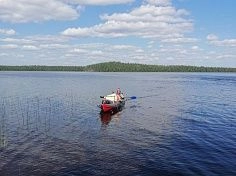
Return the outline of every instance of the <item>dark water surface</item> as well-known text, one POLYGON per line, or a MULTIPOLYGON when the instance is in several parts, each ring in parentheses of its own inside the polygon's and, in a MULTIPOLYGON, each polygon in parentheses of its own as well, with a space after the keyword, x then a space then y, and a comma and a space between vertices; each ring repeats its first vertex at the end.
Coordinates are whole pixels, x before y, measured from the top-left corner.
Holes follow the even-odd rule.
POLYGON ((0 176, 19 176, 32 175, 37 176, 107 175, 217 175, 236 175, 236 74, 193 73, 79 73, 47 72, 0 72, 0 176), (99 96, 107 94, 119 87, 129 96, 137 96, 136 100, 127 101, 124 110, 112 116, 100 116, 99 110, 97 106, 100 102, 99 96))

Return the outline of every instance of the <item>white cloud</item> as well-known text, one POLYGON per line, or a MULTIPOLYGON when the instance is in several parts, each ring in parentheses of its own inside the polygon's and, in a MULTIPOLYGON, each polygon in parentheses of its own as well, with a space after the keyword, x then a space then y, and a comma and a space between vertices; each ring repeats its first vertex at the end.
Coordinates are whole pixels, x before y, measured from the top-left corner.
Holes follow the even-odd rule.
POLYGON ((176 38, 178 37, 174 38, 170 38, 161 40, 162 42, 169 43, 193 43, 198 41, 198 39, 194 38, 180 37, 176 38))
POLYGON ((9 55, 8 53, 0 53, 0 57, 10 56, 9 55))
POLYGON ((24 58, 26 56, 22 54, 16 54, 15 57, 20 58, 24 58))
POLYGON ((46 49, 62 49, 67 48, 70 46, 66 44, 50 43, 52 44, 41 44, 40 43, 39 48, 46 49))
POLYGON ((77 19, 79 15, 77 11, 71 6, 65 3, 61 2, 57 0, 35 0, 31 1, 25 0, 1 0, 0 3, 0 21, 7 22, 17 23, 36 22, 52 20, 72 20, 77 19))
POLYGON ((193 46, 190 48, 193 50, 199 50, 200 49, 199 46, 195 46, 197 45, 193 46))
POLYGON ((129 3, 135 1, 133 0, 63 0, 61 1, 74 4, 89 5, 107 5, 120 4, 129 3))
POLYGON ((230 48, 227 50, 212 50, 215 52, 209 52, 200 48, 199 42, 192 46, 179 44, 161 43, 153 41, 147 43, 146 47, 132 45, 130 44, 111 44, 99 43, 77 44, 61 39, 56 40, 57 36, 48 36, 42 37, 46 40, 37 40, 41 37, 38 36, 34 37, 29 37, 17 39, 11 38, 5 41, 6 42, 1 41, 0 50, 1 55, 0 60, 0 64, 7 65, 84 65, 101 62, 118 60, 122 62, 130 62, 150 64, 161 64, 163 65, 176 64, 216 66, 235 66, 235 58, 236 54, 234 49, 230 48), (153 45, 153 47, 149 48, 148 44, 153 45), (30 42, 32 43, 23 43, 26 41, 30 42), (55 40, 47 40, 50 38, 55 40))
POLYGON ((16 38, 5 38, 1 39, 0 37, 0 42, 11 43, 24 44, 28 43, 26 44, 34 43, 34 41, 29 39, 21 38, 22 39, 16 38))
POLYGON ((34 36, 27 36, 23 38, 17 37, 0 38, 0 42, 8 44, 28 45, 40 45, 40 47, 53 48, 60 48, 68 46, 64 44, 64 43, 68 41, 68 38, 66 38, 62 36, 58 36, 42 35, 36 35, 34 36))
MULTIPOLYGON (((200 40, 189 35, 193 28, 193 22, 189 17, 189 13, 184 9, 176 9, 171 2, 171 0, 144 0, 140 6, 124 13, 102 14, 100 18, 102 22, 90 27, 69 28, 61 33, 65 35, 42 35, 28 36, 14 35, 16 32, 12 29, 0 29, 0 33, 5 37, 0 37, 0 64, 9 65, 84 65, 101 62, 117 60, 123 62, 130 62, 152 64, 162 64, 166 65, 173 64, 202 65, 209 66, 213 65, 224 66, 235 66, 235 48, 231 47, 236 45, 235 39, 221 39, 217 36, 213 34, 208 35, 207 39, 210 44, 222 47, 209 47, 213 51, 206 50, 200 40), (116 37, 131 37, 125 39, 103 40, 103 42, 107 41, 111 43, 89 43, 94 41, 82 39, 70 40, 76 37, 105 37, 109 38, 116 37), (75 44, 84 42, 86 44, 75 44), (4 35, 13 35, 7 37, 4 35)), ((74 12, 75 16, 68 16, 66 14, 61 14, 64 18, 57 18, 56 14, 48 12, 49 19, 44 17, 49 9, 53 11, 51 7, 46 7, 46 0, 36 0, 32 2, 24 0, 19 0, 14 4, 17 6, 22 5, 22 10, 12 4, 9 13, 11 22, 15 22, 20 19, 18 22, 34 22, 46 20, 73 19, 78 18, 80 12, 83 7, 77 5, 104 5, 133 2, 132 0, 110 1, 101 0, 95 1, 87 1, 53 0, 49 3, 57 1, 61 5, 70 9, 74 12), (41 14, 35 14, 31 16, 25 16, 26 12, 30 15, 32 11, 41 12, 41 14), (43 8, 39 10, 33 6, 37 4, 43 8), (23 9, 30 8, 29 12, 23 9), (13 14, 17 14, 15 18, 13 14)), ((5 2, 6 9, 10 9, 9 3, 13 3, 13 0, 6 1, 0 0, 0 21, 6 19, 3 14, 7 13, 3 7, 5 2)))
POLYGON ((79 48, 75 48, 71 50, 68 52, 75 53, 80 53, 81 54, 88 53, 88 50, 79 48))
POLYGON ((18 45, 14 44, 7 44, 3 45, 0 45, 0 48, 3 49, 14 49, 18 48, 18 45))
POLYGON ((112 49, 119 50, 128 50, 126 49, 132 50, 136 49, 136 47, 131 45, 114 45, 113 44, 112 49))
POLYGON ((236 53, 235 55, 231 54, 222 54, 224 55, 219 55, 215 58, 220 59, 228 59, 233 58, 231 59, 236 59, 236 53))
POLYGON ((23 45, 22 48, 24 50, 39 50, 39 48, 33 45, 23 45))
POLYGON ((47 43, 54 44, 64 43, 69 40, 68 39, 68 38, 62 36, 48 35, 35 35, 33 36, 28 36, 26 39, 30 41, 38 42, 42 44, 49 44, 47 43))
POLYGON ((12 29, 1 29, 0 27, 0 34, 7 35, 15 35, 16 33, 16 31, 12 29))
POLYGON ((144 53, 144 50, 142 49, 138 49, 136 50, 135 51, 135 52, 140 53, 144 53))
POLYGON ((171 4, 170 0, 146 0, 147 3, 153 5, 163 6, 167 6, 171 5, 171 4))
POLYGON ((173 7, 168 1, 162 0, 153 1, 155 0, 151 0, 144 4, 139 7, 134 9, 128 13, 115 13, 111 15, 105 14, 101 16, 101 19, 105 21, 104 23, 98 24, 91 27, 81 28, 68 28, 61 33, 66 36, 75 37, 116 37, 137 36, 143 38, 167 39, 174 38, 178 38, 183 37, 184 34, 191 31, 193 27, 192 21, 187 18, 188 11, 182 9, 178 10, 173 7))
POLYGON ((227 47, 225 46, 232 47, 236 47, 236 39, 227 39, 221 40, 218 38, 219 37, 213 34, 209 34, 207 37, 208 42, 213 45, 218 46, 222 46, 227 47))
POLYGON ((218 38, 217 36, 213 34, 209 34, 207 37, 207 40, 211 41, 215 41, 219 39, 218 38))
POLYGON ((104 54, 103 51, 99 50, 95 50, 90 53, 93 55, 97 55, 95 56, 99 55, 103 55, 104 54))
MULTIPOLYGON (((108 0, 48 0, 35 0, 31 1, 25 0, 0 0, 0 21, 7 22, 16 23, 39 22, 53 20, 74 20, 78 18, 80 13, 85 8, 80 5, 106 5, 119 4, 130 3, 135 0, 112 0, 114 1, 108 0)), ((4 31, 0 29, 0 33, 15 33, 12 31, 4 31)))

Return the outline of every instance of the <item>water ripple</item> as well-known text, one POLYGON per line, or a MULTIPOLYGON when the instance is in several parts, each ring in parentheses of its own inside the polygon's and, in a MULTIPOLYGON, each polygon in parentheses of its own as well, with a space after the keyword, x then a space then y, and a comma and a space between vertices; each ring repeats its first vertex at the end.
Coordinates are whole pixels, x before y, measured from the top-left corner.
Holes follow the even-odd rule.
POLYGON ((235 169, 236 157, 235 147, 236 135, 236 105, 235 74, 214 74, 198 73, 194 74, 174 73, 98 73, 17 72, 16 72, 0 73, 1 84, 0 91, 0 175, 76 175, 219 175, 236 175, 235 169), (118 87, 125 91, 127 96, 136 96, 137 100, 128 100, 123 111, 111 116, 101 116, 96 105, 100 103, 99 96, 107 94, 118 87), (123 80, 117 83, 117 79, 123 80))

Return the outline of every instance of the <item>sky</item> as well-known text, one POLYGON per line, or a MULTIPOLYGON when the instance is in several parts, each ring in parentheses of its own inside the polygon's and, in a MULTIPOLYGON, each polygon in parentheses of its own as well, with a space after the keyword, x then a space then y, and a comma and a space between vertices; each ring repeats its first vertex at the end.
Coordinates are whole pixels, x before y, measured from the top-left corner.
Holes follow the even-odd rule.
POLYGON ((236 0, 112 0, 35 0, 31 1, 27 0, 0 0, 0 65, 76 65, 81 66, 103 62, 116 61, 128 63, 156 64, 161 65, 184 65, 203 66, 226 67, 236 67, 236 0))

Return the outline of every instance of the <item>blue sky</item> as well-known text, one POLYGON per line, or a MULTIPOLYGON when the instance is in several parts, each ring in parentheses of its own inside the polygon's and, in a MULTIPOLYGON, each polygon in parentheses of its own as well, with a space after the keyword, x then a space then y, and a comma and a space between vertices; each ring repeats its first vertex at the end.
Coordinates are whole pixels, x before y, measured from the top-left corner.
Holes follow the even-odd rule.
POLYGON ((87 65, 102 62, 115 61, 150 64, 173 65, 219 66, 222 67, 236 67, 236 0, 230 0, 121 0, 36 0, 32 1, 24 0, 0 0, 0 65, 87 65))

